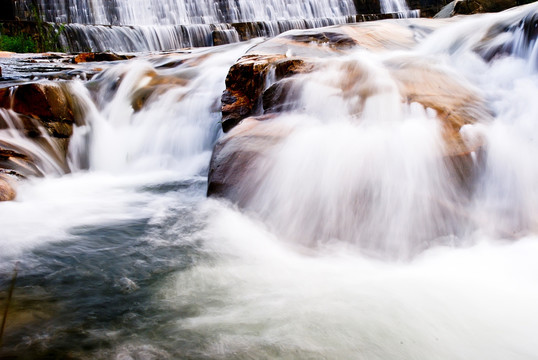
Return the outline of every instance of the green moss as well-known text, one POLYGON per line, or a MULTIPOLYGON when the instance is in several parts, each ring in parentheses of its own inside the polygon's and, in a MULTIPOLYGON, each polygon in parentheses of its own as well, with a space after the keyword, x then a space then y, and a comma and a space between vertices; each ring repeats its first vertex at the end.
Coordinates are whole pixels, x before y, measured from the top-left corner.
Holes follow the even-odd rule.
POLYGON ((22 35, 12 36, 4 35, 0 34, 0 51, 5 51, 21 53, 33 53, 37 51, 37 46, 35 42, 31 37, 21 34, 22 35))

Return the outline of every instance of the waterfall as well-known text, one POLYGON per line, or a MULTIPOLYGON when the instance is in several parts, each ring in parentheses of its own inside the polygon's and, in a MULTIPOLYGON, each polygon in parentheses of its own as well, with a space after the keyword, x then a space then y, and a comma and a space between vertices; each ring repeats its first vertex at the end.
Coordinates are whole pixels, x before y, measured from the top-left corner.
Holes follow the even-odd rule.
POLYGON ((521 360, 537 359, 536 332, 538 328, 538 140, 538 82, 536 17, 538 2, 501 13, 461 17, 450 20, 424 19, 391 20, 313 30, 297 30, 271 39, 156 54, 139 53, 133 60, 83 64, 63 63, 70 75, 88 70, 88 78, 48 81, 34 79, 59 73, 36 73, 36 63, 61 63, 55 55, 0 58, 3 73, 0 115, 0 150, 0 168, 13 151, 34 159, 39 171, 18 184, 16 200, 0 204, 0 303, 6 303, 13 273, 17 277, 0 350, 0 358, 161 359, 285 359, 452 360, 456 359, 521 360), (52 116, 34 127, 40 116, 25 115, 8 101, 14 93, 6 87, 36 85, 62 88, 75 106, 67 170, 58 165, 49 134, 56 128, 52 116), (214 162, 216 170, 231 169, 234 193, 223 198, 206 198, 212 153, 230 161, 214 162), (225 134, 222 129, 222 99, 236 98, 245 117, 225 134), (250 91, 256 81, 261 85, 257 103, 248 105, 234 71, 243 76, 250 91))
POLYGON ((145 1, 141 0, 115 0, 111 1, 101 0, 71 0, 67 1, 51 0, 39 0, 38 5, 45 21, 64 23, 72 23, 106 25, 176 25, 207 24, 254 21, 267 21, 297 19, 308 19, 334 17, 352 15, 356 12, 353 1, 323 0, 312 1, 290 0, 253 1, 239 0, 203 0, 199 1, 189 0, 168 0, 164 1, 154 0, 145 1))
MULTIPOLYGON (((212 36, 215 32, 225 37, 226 43, 238 41, 238 35, 233 28, 222 29, 224 23, 263 23, 263 27, 270 27, 280 32, 262 32, 260 36, 273 36, 287 29, 300 28, 310 28, 348 22, 356 12, 353 0, 281 0, 261 1, 239 0, 169 0, 165 1, 155 0, 116 0, 112 1, 100 0, 95 1, 83 0, 38 0, 37 4, 43 21, 67 24, 62 30, 61 39, 63 46, 71 51, 100 51, 104 50, 127 51, 144 51, 167 50, 193 46, 208 46, 214 43, 212 36)), ((24 14, 23 9, 33 9, 32 0, 26 0, 19 3, 19 13, 24 14)))
POLYGON ((416 18, 420 16, 420 10, 410 10, 407 4, 406 0, 381 0, 380 3, 382 13, 395 13, 399 15, 399 17, 408 18, 406 17, 412 18, 416 18))

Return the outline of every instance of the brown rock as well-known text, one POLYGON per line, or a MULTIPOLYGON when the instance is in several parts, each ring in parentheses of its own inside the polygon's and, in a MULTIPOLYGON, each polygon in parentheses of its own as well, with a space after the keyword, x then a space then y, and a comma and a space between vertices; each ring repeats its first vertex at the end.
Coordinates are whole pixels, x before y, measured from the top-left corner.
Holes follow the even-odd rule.
POLYGON ((0 142, 0 168, 16 171, 23 176, 41 176, 51 171, 55 173, 69 171, 66 158, 68 143, 73 131, 74 115, 72 100, 62 84, 50 82, 24 84, 14 87, 0 89, 0 107, 8 108, 17 114, 12 115, 6 114, 10 119, 3 119, 0 115, 0 128, 4 128, 9 125, 20 131, 22 135, 31 139, 49 158, 54 160, 55 166, 46 165, 48 160, 41 159, 41 155, 29 152, 25 149, 5 142, 0 142))
POLYGON ((272 56, 264 55, 249 55, 245 56, 232 66, 226 78, 226 89, 222 97, 222 126, 224 131, 227 132, 242 120, 253 115, 258 115, 261 113, 262 97, 263 91, 266 84, 267 76, 270 70, 274 70, 276 79, 281 79, 299 73, 308 72, 312 70, 313 66, 303 59, 289 58, 282 54, 277 54, 272 56))
POLYGON ((73 112, 70 104, 69 99, 61 85, 52 82, 48 83, 32 83, 20 85, 14 88, 0 88, 0 107, 11 109, 17 113, 41 119, 43 121, 54 121, 73 122, 74 118, 73 112))
POLYGON ((487 121, 492 119, 491 114, 487 109, 484 101, 479 95, 472 91, 470 84, 466 84, 431 64, 414 58, 413 61, 393 63, 388 63, 391 74, 398 82, 402 96, 408 103, 418 102, 425 107, 436 110, 437 114, 443 125, 443 133, 447 148, 447 155, 465 154, 474 149, 468 149, 461 138, 459 131, 463 125, 470 124, 480 121, 487 121))
MULTIPOLYGON (((288 32, 255 46, 231 67, 226 79, 226 88, 222 97, 222 128, 226 133, 245 118, 262 114, 262 95, 267 84, 267 76, 273 69, 276 80, 302 73, 307 73, 315 70, 317 59, 337 56, 358 47, 364 48, 375 51, 382 49, 403 49, 408 48, 415 43, 413 30, 400 24, 388 22, 381 23, 367 23, 343 26, 333 28, 329 31, 323 30, 297 30, 288 32)), ((276 94, 273 87, 266 96, 263 108, 273 111, 283 107, 271 99, 276 94)))
POLYGON ((257 184, 247 180, 246 175, 252 172, 257 163, 266 151, 280 142, 289 131, 281 124, 275 124, 270 121, 271 115, 264 116, 247 118, 225 136, 219 140, 213 151, 209 171, 207 196, 226 197, 226 198, 240 204, 247 200, 256 188, 257 184))
POLYGON ((14 188, 14 180, 9 176, 5 174, 0 174, 0 201, 9 201, 14 200, 16 196, 16 192, 14 188))
MULTIPOLYGON (((210 167, 208 195, 223 196, 239 204, 245 202, 257 186, 249 175, 271 148, 292 131, 279 121, 266 121, 280 112, 292 109, 301 89, 301 81, 315 75, 317 71, 324 72, 326 67, 337 71, 329 85, 347 101, 351 115, 356 117, 359 122, 367 99, 394 90, 370 74, 367 63, 346 59, 333 61, 332 56, 347 51, 348 47, 361 47, 373 51, 411 47, 414 41, 412 31, 396 22, 383 22, 378 24, 369 24, 337 27, 335 32, 348 34, 353 43, 343 36, 328 37, 325 33, 316 38, 309 33, 303 38, 299 31, 272 39, 253 48, 248 55, 242 58, 231 68, 226 81, 227 88, 222 97, 223 129, 230 132, 215 145, 210 167), (275 82, 266 89, 266 78, 270 70, 274 70, 275 82), (331 49, 327 44, 332 41, 338 43, 338 39, 344 39, 341 47, 337 46, 331 49), (288 57, 285 53, 291 49, 292 56, 288 57), (263 112, 272 116, 259 117, 263 112)), ((463 125, 489 120, 491 116, 479 94, 475 93, 472 86, 436 64, 417 58, 393 58, 382 63, 399 90, 403 102, 418 103, 427 108, 434 109, 443 126, 443 134, 446 146, 445 160, 454 184, 470 190, 477 173, 476 160, 480 160, 481 144, 477 143, 471 148, 462 140, 459 131, 463 125)), ((436 28, 441 22, 420 24, 427 27, 436 28)))
POLYGON ((42 176, 44 175, 39 169, 35 162, 35 159, 22 148, 17 146, 0 141, 0 173, 10 173, 23 178, 30 176, 42 176))
POLYGON ((272 63, 278 59, 282 59, 283 55, 269 56, 263 56, 247 55, 242 58, 235 64, 230 69, 226 79, 226 89, 222 97, 222 126, 224 131, 227 132, 243 119, 254 114, 259 107, 262 93, 266 77, 272 63))
POLYGON ((107 62, 114 61, 127 60, 135 57, 131 55, 121 55, 109 52, 100 52, 98 53, 90 52, 88 53, 81 53, 75 56, 76 57, 72 60, 76 63, 92 62, 96 62, 107 61, 107 62))

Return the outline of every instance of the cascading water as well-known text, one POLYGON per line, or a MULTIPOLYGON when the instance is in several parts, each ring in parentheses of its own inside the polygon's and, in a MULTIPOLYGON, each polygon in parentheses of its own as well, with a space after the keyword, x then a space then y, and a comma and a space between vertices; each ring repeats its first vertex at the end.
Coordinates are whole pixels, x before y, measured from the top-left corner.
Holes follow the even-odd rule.
POLYGON ((225 37, 227 43, 239 41, 236 29, 224 24, 250 22, 259 28, 259 36, 274 36, 284 31, 295 28, 311 28, 344 23, 351 21, 350 16, 357 14, 352 0, 294 0, 290 1, 276 0, 267 1, 223 0, 216 1, 210 0, 199 1, 189 0, 145 1, 137 0, 91 1, 85 0, 55 1, 45 0, 33 1, 27 0, 18 4, 21 15, 30 11, 37 4, 43 21, 68 24, 60 30, 62 45, 71 51, 103 51, 107 50, 122 51, 146 51, 167 50, 193 46, 212 46, 214 32, 225 37))
MULTIPOLYGON (((508 12, 439 23, 415 38, 419 43, 396 49, 358 50, 318 60, 314 72, 294 76, 294 102, 261 121, 259 135, 250 137, 251 150, 265 150, 240 190, 250 192, 241 209, 223 200, 205 198, 207 170, 211 149, 220 134, 220 99, 229 67, 256 42, 137 59, 115 64, 89 81, 73 80, 68 86, 83 113, 70 143, 71 174, 60 177, 32 178, 20 185, 16 201, 0 204, 0 299, 5 301, 15 263, 18 271, 0 357, 102 359, 433 359, 529 360, 538 358, 536 343, 538 287, 537 185, 538 179, 536 132, 538 77, 536 70, 536 43, 523 28, 538 11, 536 4, 508 12), (464 189, 453 181, 446 163, 442 127, 434 111, 402 98, 397 76, 413 67, 423 72, 426 64, 445 76, 442 83, 446 89, 453 80, 463 90, 480 96, 487 111, 483 118, 462 128, 462 137, 485 148, 479 174, 471 189, 464 189), (267 141, 277 132, 280 141, 267 141), (360 83, 348 80, 360 75, 360 83)), ((385 23, 394 40, 402 29, 416 29, 411 20, 385 23)), ((417 71, 405 75, 416 79, 424 73, 417 71)), ((4 121, 14 114, 1 110, 4 121)), ((320 44, 320 53, 330 46, 320 44)))
POLYGON ((8 149, 16 151, 24 155, 16 163, 6 167, 11 168, 15 168, 21 173, 28 176, 59 175, 65 173, 65 167, 61 163, 61 152, 58 145, 50 138, 47 132, 42 126, 36 125, 31 131, 19 115, 9 110, 0 108, 0 143, 3 149, 8 149), (35 131, 31 136, 26 136, 20 132, 24 131, 30 132, 35 131), (40 138, 40 142, 35 141, 36 136, 40 138))
POLYGON ((398 14, 402 18, 416 18, 420 16, 420 10, 410 10, 407 4, 406 0, 381 0, 380 3, 382 13, 394 13, 398 14))
POLYGON ((298 19, 309 19, 344 16, 354 14, 355 8, 352 1, 323 0, 319 1, 281 0, 272 0, 268 2, 238 0, 207 0, 195 1, 191 0, 141 1, 116 0, 112 1, 99 0, 95 1, 81 0, 60 1, 40 0, 37 3, 43 14, 45 21, 64 23, 97 24, 104 25, 148 25, 207 24, 254 21, 264 21, 298 19))

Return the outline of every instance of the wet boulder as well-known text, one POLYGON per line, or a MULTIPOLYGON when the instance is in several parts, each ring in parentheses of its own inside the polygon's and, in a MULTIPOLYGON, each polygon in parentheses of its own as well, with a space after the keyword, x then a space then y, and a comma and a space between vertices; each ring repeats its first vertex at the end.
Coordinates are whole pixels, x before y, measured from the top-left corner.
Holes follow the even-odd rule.
POLYGON ((529 12, 523 19, 519 20, 508 19, 508 21, 500 24, 496 24, 490 28, 485 38, 475 47, 475 51, 483 57, 487 62, 508 55, 513 55, 528 58, 534 49, 538 35, 538 14, 534 12, 529 12), (498 41, 500 37, 504 41, 498 41))
POLYGON ((231 68, 226 78, 226 89, 222 96, 222 126, 225 133, 235 126, 242 120, 250 116, 260 114, 262 107, 262 96, 267 83, 267 76, 272 72, 279 79, 298 73, 310 71, 312 67, 308 62, 302 59, 290 59, 282 54, 277 54, 273 55, 247 55, 243 57, 235 64, 231 68))
POLYGON ((43 121, 61 121, 71 123, 75 120, 69 97, 64 89, 60 84, 51 82, 41 82, 39 83, 30 83, 7 88, 0 88, 0 107, 12 110, 17 113, 39 119, 43 121))
POLYGON ((16 192, 14 186, 14 181, 9 175, 3 174, 0 173, 0 201, 9 201, 14 200, 16 196, 16 192))
MULTIPOLYGON (((375 52, 409 48, 414 44, 413 33, 405 23, 388 21, 375 24, 346 25, 330 29, 339 36, 323 33, 318 36, 312 35, 312 30, 287 33, 256 46, 230 69, 226 83, 227 87, 222 99, 222 127, 227 134, 215 146, 210 166, 208 195, 224 197, 239 204, 245 203, 256 190, 257 185, 250 175, 271 151, 293 131, 293 125, 286 126, 287 118, 283 113, 303 110, 297 101, 300 97, 304 84, 319 82, 343 99, 351 121, 362 121, 368 101, 393 90, 405 105, 419 104, 437 117, 440 122, 444 141, 445 163, 456 184, 470 190, 477 173, 475 163, 482 144, 478 141, 471 146, 462 139, 460 129, 464 126, 491 119, 491 115, 486 106, 485 102, 472 86, 437 64, 418 57, 389 57, 372 67, 371 60, 361 61, 359 56, 365 52, 352 52, 357 50, 375 52), (385 81, 380 81, 380 74, 389 78, 385 81)), ((441 24, 435 21, 428 24, 422 22, 420 27, 435 29, 441 24)))
POLYGON ((0 88, 0 129, 8 128, 18 131, 28 145, 21 145, 19 141, 12 142, 9 136, 0 139, 0 172, 16 174, 20 178, 32 176, 41 176, 52 173, 57 174, 65 173, 69 171, 67 163, 67 151, 75 120, 75 112, 72 100, 67 89, 64 84, 55 82, 40 82, 23 84, 7 88, 0 88))
POLYGON ((242 120, 248 117, 261 115, 265 112, 271 112, 283 107, 277 102, 285 99, 284 87, 288 88, 288 84, 281 84, 274 87, 272 82, 278 82, 285 78, 292 78, 296 75, 313 72, 316 67, 319 59, 325 59, 340 56, 360 48, 375 51, 386 49, 407 49, 415 43, 413 30, 409 27, 389 22, 379 22, 343 26, 314 30, 293 30, 257 45, 250 49, 248 53, 237 61, 230 69, 226 78, 226 89, 222 96, 222 127, 224 132, 228 132, 242 120), (276 96, 281 98, 276 102, 272 100, 276 96), (270 91, 264 96, 266 90, 270 91))
POLYGON ((289 129, 270 121, 274 118, 271 114, 255 117, 249 117, 242 121, 240 125, 234 128, 227 134, 221 138, 214 148, 209 168, 207 195, 226 198, 240 204, 246 202, 256 189, 256 184, 246 180, 245 175, 251 173, 267 151, 279 143, 289 133, 289 129))
POLYGON ((110 52, 88 52, 84 53, 80 53, 76 55, 73 59, 74 63, 99 62, 106 62, 126 60, 133 58, 135 56, 129 55, 123 55, 117 54, 110 52))

